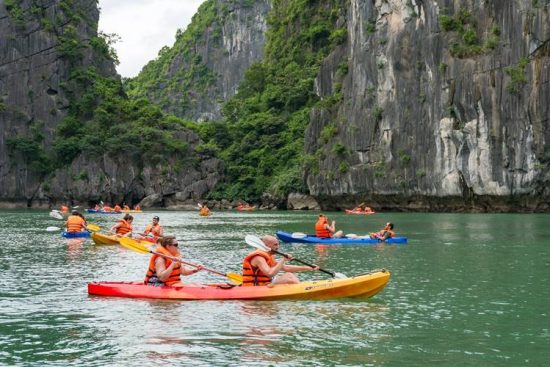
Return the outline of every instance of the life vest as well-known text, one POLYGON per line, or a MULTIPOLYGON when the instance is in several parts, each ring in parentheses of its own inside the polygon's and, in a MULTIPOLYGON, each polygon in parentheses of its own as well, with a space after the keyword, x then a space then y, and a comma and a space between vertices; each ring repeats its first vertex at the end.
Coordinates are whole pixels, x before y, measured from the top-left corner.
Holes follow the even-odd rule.
POLYGON ((116 228, 116 233, 119 235, 124 235, 132 231, 132 224, 123 219, 122 219, 118 222, 122 224, 120 226, 116 228))
POLYGON ((161 228, 160 224, 152 225, 154 224, 149 224, 146 228, 144 232, 144 234, 147 234, 152 233, 155 237, 159 237, 161 235, 161 231, 162 227, 161 228))
POLYGON ((323 238, 328 238, 332 237, 332 233, 326 228, 327 221, 326 217, 319 217, 319 218, 315 225, 315 231, 316 237, 323 238))
POLYGON ((208 216, 210 214, 210 210, 206 207, 202 207, 199 212, 200 216, 208 216))
POLYGON ((259 268, 255 268, 251 263, 251 261, 254 257, 259 256, 263 257, 266 261, 268 266, 272 267, 276 265, 276 262, 272 255, 264 251, 257 250, 249 254, 244 258, 243 263, 243 269, 242 273, 243 277, 243 286, 260 286, 269 284, 272 280, 272 278, 262 273, 259 268))
POLYGON ((67 232, 78 232, 82 231, 85 227, 85 221, 81 217, 74 215, 70 215, 67 220, 66 222, 67 232))
MULTIPOLYGON (((173 269, 168 278, 163 282, 159 280, 158 281, 166 285, 170 286, 176 283, 181 282, 181 263, 177 261, 177 265, 173 269)), ((149 265, 144 282, 146 284, 148 284, 150 279, 154 277, 158 278, 155 265, 156 259, 160 256, 155 254, 150 258, 149 265)), ((161 253, 168 256, 173 256, 167 249, 161 246, 156 247, 156 252, 161 253)), ((166 267, 170 267, 172 260, 168 258, 164 258, 166 267)))
POLYGON ((68 213, 69 209, 67 206, 62 206, 60 207, 61 211, 61 212, 66 213, 68 213))

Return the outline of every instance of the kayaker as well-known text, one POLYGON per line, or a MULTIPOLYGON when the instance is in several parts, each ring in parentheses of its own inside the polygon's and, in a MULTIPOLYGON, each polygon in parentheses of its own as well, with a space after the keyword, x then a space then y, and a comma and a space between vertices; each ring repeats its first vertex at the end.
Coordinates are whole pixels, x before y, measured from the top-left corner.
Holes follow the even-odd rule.
POLYGON ((121 211, 122 213, 122 209, 120 205, 116 204, 114 207, 114 212, 120 213, 121 211))
POLYGON ((78 232, 85 231, 86 229, 87 224, 85 219, 84 216, 77 211, 75 209, 67 219, 66 223, 66 231, 69 232, 78 232))
POLYGON ((129 206, 125 204, 123 206, 123 211, 128 212, 131 210, 129 206))
MULTIPOLYGON (((259 286, 271 284, 296 284, 301 282, 293 272, 315 271, 319 269, 315 264, 315 267, 303 266, 287 265, 286 262, 291 261, 292 257, 287 258, 283 257, 280 261, 276 261, 274 257, 274 252, 268 252, 257 250, 245 256, 243 263, 243 286, 259 286), (285 271, 285 273, 275 277, 280 271, 285 271)), ((279 246, 279 242, 275 236, 268 235, 261 238, 264 244, 273 250, 278 250, 279 246)))
POLYGON ((206 204, 203 204, 200 209, 199 214, 201 216, 208 216, 210 215, 210 211, 206 204))
POLYGON ((339 238, 343 237, 343 231, 336 231, 335 226, 335 220, 329 225, 327 217, 323 214, 319 214, 319 218, 315 225, 315 233, 316 237, 323 238, 339 238))
POLYGON ((154 216, 152 220, 152 223, 147 226, 143 233, 143 236, 147 236, 150 235, 154 237, 155 238, 162 237, 163 235, 163 228, 159 223, 159 218, 158 216, 154 216))
POLYGON ((134 210, 137 211, 141 211, 140 205, 138 204, 137 203, 134 207, 134 210))
POLYGON ((69 212, 69 208, 67 206, 63 205, 60 206, 60 211, 63 213, 67 213, 69 212))
MULTIPOLYGON (((200 265, 196 268, 186 268, 183 264, 178 261, 174 261, 157 254, 153 254, 149 261, 149 265, 144 282, 146 285, 161 286, 167 285, 175 287, 184 285, 181 281, 181 275, 188 275, 195 274, 204 268, 200 265)), ((161 245, 156 247, 155 252, 169 256, 180 258, 179 245, 177 239, 173 236, 165 236, 159 241, 161 245)))
POLYGON ((394 226, 393 223, 388 222, 383 229, 379 231, 374 233, 370 233, 369 236, 371 239, 375 239, 379 240, 384 241, 387 239, 395 236, 395 232, 393 230, 394 226))
POLYGON ((133 227, 132 226, 133 218, 134 217, 129 214, 125 214, 123 218, 116 224, 111 228, 111 231, 116 233, 117 235, 127 237, 131 236, 132 231, 133 227))

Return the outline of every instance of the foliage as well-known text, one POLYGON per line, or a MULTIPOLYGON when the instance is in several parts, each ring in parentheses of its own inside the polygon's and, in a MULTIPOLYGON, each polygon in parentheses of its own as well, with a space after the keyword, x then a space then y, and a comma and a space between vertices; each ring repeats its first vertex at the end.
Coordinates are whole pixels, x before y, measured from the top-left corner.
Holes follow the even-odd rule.
MULTIPOLYGON (((195 128, 207 144, 200 148, 202 152, 219 149, 219 155, 225 162, 227 180, 216 188, 210 197, 233 199, 258 200, 264 192, 268 192, 274 195, 283 196, 291 192, 306 192, 303 174, 304 166, 310 162, 302 157, 304 132, 309 120, 309 113, 318 100, 313 91, 313 83, 322 61, 335 46, 345 41, 347 30, 334 28, 346 0, 300 0, 296 1, 274 0, 268 20, 269 25, 264 59, 250 67, 238 89, 238 93, 223 106, 224 123, 198 124, 195 128)), ((336 131, 333 125, 322 135, 328 140, 336 131)))
POLYGON ((511 67, 505 68, 505 73, 510 76, 511 80, 507 87, 506 86, 507 91, 513 94, 519 94, 523 85, 527 83, 527 80, 525 76, 525 70, 529 63, 529 59, 526 57, 522 57, 516 65, 511 67))

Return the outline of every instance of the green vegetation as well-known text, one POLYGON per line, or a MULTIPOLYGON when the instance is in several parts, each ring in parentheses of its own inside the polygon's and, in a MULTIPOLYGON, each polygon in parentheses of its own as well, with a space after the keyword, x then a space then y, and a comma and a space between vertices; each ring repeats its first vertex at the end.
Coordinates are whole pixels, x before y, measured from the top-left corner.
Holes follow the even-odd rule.
MULTIPOLYGON (((282 196, 292 192, 305 192, 303 177, 304 166, 315 166, 313 157, 302 157, 304 132, 309 120, 309 112, 318 103, 337 103, 337 99, 319 102, 313 92, 313 82, 319 70, 320 64, 332 49, 347 39, 346 29, 335 29, 335 24, 344 8, 345 0, 292 1, 274 0, 268 20, 269 25, 264 59, 249 68, 236 96, 227 102, 223 108, 224 122, 196 125, 196 129, 205 143, 200 152, 217 153, 225 161, 227 181, 218 186, 210 196, 215 199, 225 198, 232 199, 258 200, 264 192, 282 196)), ((333 123, 323 129, 322 138, 327 144, 338 130, 333 123)), ((210 13, 208 1, 203 4, 210 13)), ((339 73, 347 72, 343 65, 339 73)), ((199 11, 200 18, 206 16, 199 11)), ((187 36, 187 30, 181 37, 187 36)))
POLYGON ((507 87, 506 86, 507 91, 513 94, 520 94, 522 86, 528 82, 525 76, 525 70, 529 63, 529 59, 526 57, 522 57, 516 65, 511 67, 505 68, 505 73, 510 76, 511 80, 507 87))
POLYGON ((483 42, 479 39, 475 19, 468 8, 462 7, 455 16, 445 15, 439 16, 439 23, 441 28, 446 32, 452 32, 457 35, 452 39, 451 44, 450 52, 452 56, 460 58, 465 58, 489 52, 497 47, 499 42, 500 31, 497 26, 493 26, 489 34, 483 42))

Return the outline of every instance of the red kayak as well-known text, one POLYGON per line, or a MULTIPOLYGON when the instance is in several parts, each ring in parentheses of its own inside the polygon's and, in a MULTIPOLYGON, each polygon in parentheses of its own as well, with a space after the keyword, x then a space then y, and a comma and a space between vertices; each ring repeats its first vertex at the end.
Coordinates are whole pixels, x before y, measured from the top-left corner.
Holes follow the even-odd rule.
POLYGON ((370 297, 381 291, 389 281, 390 274, 386 269, 348 278, 311 281, 302 282, 298 284, 289 284, 269 286, 259 286, 251 287, 235 286, 228 284, 193 284, 189 283, 177 288, 167 286, 159 287, 146 285, 141 282, 93 282, 88 284, 88 293, 92 295, 137 298, 191 300, 268 300, 291 299, 314 300, 348 297, 370 297))
POLYGON ((373 211, 369 212, 346 209, 346 211, 345 209, 346 214, 363 215, 371 215, 376 213, 373 211))

